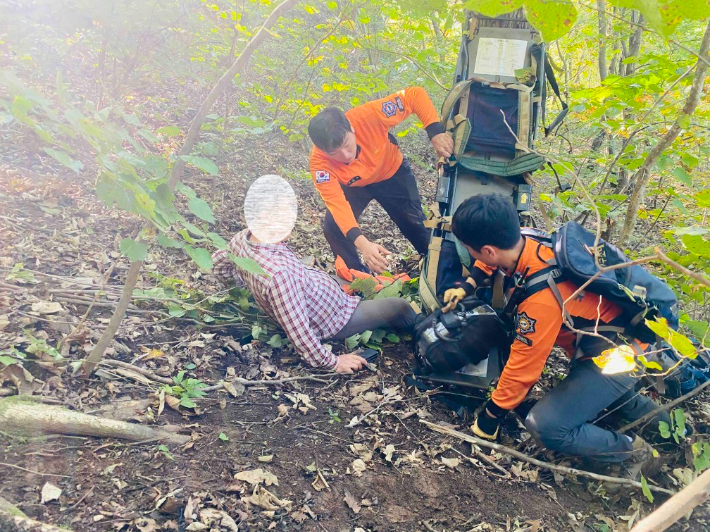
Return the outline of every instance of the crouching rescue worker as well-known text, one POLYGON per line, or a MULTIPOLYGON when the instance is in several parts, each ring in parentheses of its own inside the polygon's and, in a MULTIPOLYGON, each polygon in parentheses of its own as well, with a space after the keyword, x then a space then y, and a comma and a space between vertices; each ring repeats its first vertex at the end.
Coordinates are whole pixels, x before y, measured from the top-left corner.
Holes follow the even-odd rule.
POLYGON ((215 276, 225 285, 236 284, 249 289, 259 307, 281 326, 295 349, 309 365, 342 373, 351 373, 363 368, 367 361, 355 353, 335 355, 321 344, 322 339, 343 340, 352 335, 376 328, 391 328, 409 331, 414 325, 416 314, 407 301, 397 298, 387 298, 365 301, 345 294, 337 282, 324 272, 304 265, 285 243, 295 224, 297 213, 297 203, 294 191, 284 179, 275 175, 266 175, 256 180, 246 193, 244 211, 248 228, 236 234, 229 243, 228 249, 218 251, 213 256, 215 276), (239 267, 232 259, 231 254, 236 258, 249 259, 259 265, 266 274, 259 274, 239 267))
POLYGON ((424 217, 415 178, 394 137, 389 130, 414 113, 419 117, 438 156, 449 157, 453 150, 453 141, 440 122, 438 115, 426 91, 419 87, 410 87, 381 99, 369 102, 344 112, 336 107, 326 108, 311 120, 308 127, 309 135, 314 144, 310 158, 310 171, 317 190, 325 202, 327 210, 324 225, 324 233, 336 259, 336 272, 350 269, 379 273, 387 269, 387 256, 391 253, 382 246, 369 240, 363 235, 358 223, 359 217, 373 198, 379 203, 418 252, 423 255, 427 250, 430 233, 423 225, 424 217))
MULTIPOLYGON (((613 346, 604 339, 586 335, 575 345, 576 335, 563 322, 562 310, 551 286, 532 293, 518 305, 515 321, 516 329, 509 357, 494 391, 472 426, 474 435, 491 440, 496 439, 502 419, 509 411, 518 407, 539 378, 554 345, 562 347, 571 359, 568 375, 532 407, 524 420, 528 431, 549 449, 602 462, 622 464, 625 474, 632 477, 657 465, 650 445, 639 437, 604 429, 594 424, 593 420, 604 410, 613 411, 632 422, 658 407, 651 399, 634 391, 639 379, 629 374, 604 375, 591 359, 613 346)), ((459 206, 452 219, 452 231, 476 260, 477 270, 491 273, 499 267, 507 276, 519 276, 521 281, 529 278, 550 265, 544 262, 554 257, 553 251, 544 245, 521 234, 517 211, 510 200, 502 196, 490 194, 471 197, 459 206)), ((576 327, 599 322, 599 332, 608 324, 619 325, 620 307, 596 294, 583 292, 565 306, 576 327)), ((568 280, 555 285, 565 302, 579 287, 568 280)), ((618 345, 624 343, 615 332, 600 332, 618 345)), ((657 426, 660 419, 670 424, 669 415, 663 411, 651 424, 657 426)), ((469 279, 467 293, 477 283, 469 279)), ((449 293, 449 300, 458 299, 458 294, 449 293)))

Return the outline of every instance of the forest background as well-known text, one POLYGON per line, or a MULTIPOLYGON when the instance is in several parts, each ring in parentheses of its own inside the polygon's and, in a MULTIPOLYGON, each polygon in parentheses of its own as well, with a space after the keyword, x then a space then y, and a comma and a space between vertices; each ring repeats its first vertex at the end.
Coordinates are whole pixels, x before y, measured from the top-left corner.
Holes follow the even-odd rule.
MULTIPOLYGON (((657 247, 678 267, 658 260, 651 266, 682 298, 681 330, 702 340, 708 337, 708 285, 702 280, 710 268, 710 243, 707 216, 710 205, 710 105, 704 90, 709 62, 708 1, 604 0, 581 2, 522 0, 457 2, 416 0, 311 2, 248 0, 230 2, 33 0, 0 4, 0 135, 3 240, 0 324, 0 380, 7 395, 28 388, 77 407, 135 392, 98 370, 102 384, 72 379, 71 373, 90 375, 105 356, 141 363, 169 382, 161 391, 143 382, 161 404, 175 396, 175 415, 192 416, 205 392, 203 382, 217 382, 235 399, 243 394, 229 390, 229 354, 244 348, 227 346, 227 335, 260 347, 262 377, 285 377, 267 359, 288 352, 285 339, 254 307, 246 291, 218 292, 209 278, 210 254, 243 225, 240 205, 246 185, 263 173, 277 173, 291 179, 300 196, 302 213, 293 246, 324 268, 333 268, 319 225, 324 207, 313 191, 307 169, 307 123, 324 105, 350 107, 414 84, 426 87, 437 107, 451 87, 465 7, 494 16, 522 6, 547 42, 553 68, 570 111, 563 125, 547 138, 540 134, 537 146, 554 164, 535 173, 535 195, 553 226, 572 219, 592 225, 599 217, 604 237, 622 245, 636 258, 654 254, 657 247), (203 354, 211 347, 224 355, 218 362, 203 354)), ((431 201, 436 179, 433 156, 419 124, 411 119, 395 131, 416 169, 425 204, 431 201)), ((710 446, 703 443, 689 451, 685 481, 705 468, 692 460, 710 461, 710 446)), ((400 340, 376 333, 352 342, 379 346, 400 340)), ((404 264, 411 253, 405 242, 386 231, 404 264)), ((560 110, 560 101, 548 92, 548 117, 560 110)), ((319 409, 331 425, 340 408, 319 409)), ((43 507, 36 517, 60 518, 55 511, 43 507)), ((87 505, 82 520, 101 514, 87 505)), ((134 515, 115 522, 137 527, 134 515)), ((75 486, 74 506, 85 492, 75 486)), ((219 431, 219 443, 230 441, 227 432, 219 431)), ((642 513, 636 497, 631 516, 642 513)), ((245 362, 241 377, 253 379, 245 362)), ((703 417, 703 409, 686 415, 703 417)))

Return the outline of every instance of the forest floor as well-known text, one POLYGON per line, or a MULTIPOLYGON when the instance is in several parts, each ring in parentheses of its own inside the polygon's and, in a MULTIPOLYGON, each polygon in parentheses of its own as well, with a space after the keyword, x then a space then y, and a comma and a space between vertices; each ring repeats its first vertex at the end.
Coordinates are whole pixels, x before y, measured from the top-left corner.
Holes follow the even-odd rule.
MULTIPOLYGON (((78 531, 231 530, 384 531, 504 530, 508 531, 623 530, 652 508, 638 490, 624 489, 612 496, 600 483, 556 475, 494 452, 489 455, 507 474, 472 455, 470 446, 433 432, 419 422, 423 419, 468 431, 468 420, 459 418, 431 396, 406 388, 403 379, 412 368, 413 354, 406 343, 386 347, 377 369, 352 376, 324 377, 323 382, 303 381, 217 391, 197 400, 198 408, 159 408, 160 383, 105 366, 89 380, 79 380, 49 362, 25 363, 31 375, 0 371, 0 395, 14 394, 18 386, 80 411, 157 425, 176 424, 193 438, 185 447, 74 437, 24 439, 0 434, 0 496, 17 504, 29 516, 78 531), (62 490, 57 499, 43 502, 42 491, 48 483, 62 490)), ((0 348, 26 349, 41 340, 58 348, 69 361, 82 359, 104 330, 129 265, 118 251, 118 242, 141 226, 139 220, 104 207, 94 196, 91 172, 72 178, 46 160, 24 157, 6 144, 0 169, 0 315, 0 348), (102 294, 81 326, 80 322, 98 289, 102 294), (7 276, 17 262, 24 264, 23 277, 7 276)), ((199 327, 185 319, 166 317, 162 303, 150 300, 131 308, 106 356, 135 364, 166 378, 186 369, 188 375, 211 385, 230 374, 250 379, 274 379, 315 373, 300 363, 289 348, 273 348, 261 342, 241 343, 243 334, 226 327, 199 327)), ((303 175, 308 154, 276 140, 267 148, 263 140, 226 155, 219 161, 221 173, 216 179, 191 174, 184 179, 212 204, 217 220, 215 230, 226 239, 243 227, 242 202, 247 185, 264 173, 303 175)), ((317 265, 332 271, 332 260, 320 227, 324 209, 309 179, 292 180, 299 197, 300 219, 290 243, 300 256, 313 256, 317 265)), ((183 286, 208 294, 219 290, 212 276, 199 272, 184 252, 152 247, 138 287, 146 290, 169 278, 183 280, 183 286)), ((408 245, 381 209, 373 205, 366 211, 361 224, 377 240, 406 260, 408 245)), ((431 202, 436 184, 430 154, 419 138, 403 141, 405 153, 411 154, 425 205, 431 202)), ((507 423, 503 443, 544 459, 563 461, 536 448, 514 419, 507 423)), ((675 526, 677 530, 707 530, 708 508, 698 508, 690 522, 675 526)), ((554 359, 545 378, 548 383, 565 372, 563 361, 554 359)), ((703 419, 709 413, 701 396, 687 415, 703 419)), ((658 483, 674 490, 681 485, 668 473, 658 483)))

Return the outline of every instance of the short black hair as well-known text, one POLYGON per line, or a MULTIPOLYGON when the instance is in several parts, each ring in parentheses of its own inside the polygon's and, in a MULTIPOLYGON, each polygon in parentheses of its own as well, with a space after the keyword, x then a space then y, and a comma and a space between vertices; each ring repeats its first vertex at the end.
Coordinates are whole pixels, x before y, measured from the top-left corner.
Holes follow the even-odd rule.
POLYGON ((325 152, 331 152, 342 146, 347 133, 352 131, 351 125, 347 119, 344 112, 340 109, 335 107, 327 107, 319 113, 309 122, 308 129, 309 136, 316 147, 325 152))
POLYGON ((518 213, 511 200, 501 195, 493 194, 471 196, 458 206, 452 218, 452 231, 459 240, 477 251, 487 244, 501 249, 511 249, 519 242, 521 235, 518 213))

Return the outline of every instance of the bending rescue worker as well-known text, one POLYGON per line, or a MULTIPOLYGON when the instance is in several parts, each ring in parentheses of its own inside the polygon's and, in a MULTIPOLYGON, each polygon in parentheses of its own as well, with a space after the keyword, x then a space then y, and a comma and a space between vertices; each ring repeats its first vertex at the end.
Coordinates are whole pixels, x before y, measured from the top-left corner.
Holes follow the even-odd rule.
MULTIPOLYGON (((604 339, 586 335, 575 345, 577 335, 563 323, 562 309, 552 289, 548 287, 534 293, 520 303, 517 309, 515 338, 507 362, 494 392, 476 419, 472 429, 476 436, 491 440, 496 439, 502 419, 509 411, 518 407, 539 378, 554 345, 561 346, 572 360, 568 375, 531 408, 524 421, 528 431, 549 449, 602 462, 622 464, 630 477, 655 465, 651 446, 638 436, 633 437, 600 427, 590 422, 602 411, 618 409, 616 413, 629 420, 635 420, 655 409, 657 405, 649 398, 634 391, 638 379, 629 374, 604 375, 591 359, 611 347, 604 339)), ((452 231, 476 261, 474 272, 463 288, 450 289, 444 300, 457 299, 468 293, 489 274, 499 267, 508 277, 517 274, 528 278, 548 266, 545 261, 554 257, 553 251, 544 245, 521 234, 518 214, 512 202, 500 195, 488 194, 469 198, 458 207, 452 219, 452 231)), ((582 292, 579 297, 567 303, 566 308, 578 328, 584 323, 593 325, 599 317, 599 325, 618 324, 621 308, 595 294, 582 292)), ((568 280, 556 285, 565 302, 579 287, 568 280)), ((650 424, 657 427, 659 419, 671 424, 668 414, 662 411, 650 424)), ((603 333, 616 344, 623 343, 616 333, 603 333)))
POLYGON ((427 253, 430 231, 423 226, 424 216, 415 178, 394 137, 389 131, 413 113, 419 117, 438 156, 449 157, 453 150, 453 141, 440 122, 438 115, 426 91, 419 87, 410 87, 381 99, 372 101, 344 112, 336 107, 326 108, 311 120, 308 127, 309 135, 314 144, 310 158, 310 171, 317 190, 326 204, 327 210, 324 225, 324 233, 336 259, 336 273, 348 269, 379 273, 387 269, 386 257, 390 252, 380 245, 370 241, 363 235, 357 221, 371 200, 377 200, 420 255, 427 253), (357 251, 361 253, 364 263, 360 261, 357 251))

